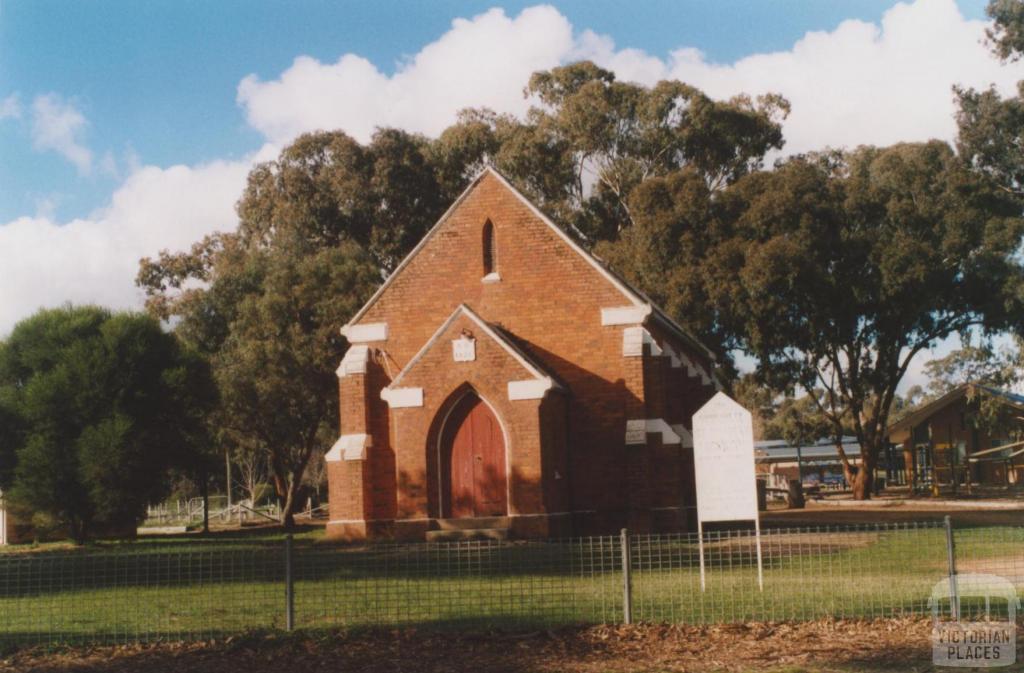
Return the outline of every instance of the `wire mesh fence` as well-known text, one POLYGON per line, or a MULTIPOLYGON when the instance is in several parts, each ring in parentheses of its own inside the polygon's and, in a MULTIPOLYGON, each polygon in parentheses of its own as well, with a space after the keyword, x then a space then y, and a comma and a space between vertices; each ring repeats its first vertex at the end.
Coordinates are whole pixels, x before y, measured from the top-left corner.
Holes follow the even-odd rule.
POLYGON ((431 624, 441 626, 478 625, 551 625, 560 623, 617 621, 622 615, 621 555, 618 537, 593 537, 541 543, 504 543, 493 541, 475 541, 441 544, 380 545, 343 553, 343 562, 336 551, 317 550, 296 555, 296 612, 298 626, 349 626, 431 624))
MULTIPOLYGON (((703 543, 705 567, 703 582, 696 534, 587 537, 548 541, 379 544, 346 547, 300 541, 288 546, 282 539, 259 543, 211 542, 170 545, 138 543, 113 549, 0 553, 0 647, 28 644, 142 642, 212 638, 256 630, 415 625, 443 628, 540 627, 567 624, 636 621, 706 623, 757 620, 803 620, 824 617, 878 617, 928 614, 931 589, 950 574, 946 528, 941 523, 776 529, 762 531, 763 590, 759 589, 755 535, 750 531, 705 531, 703 543)), ((1004 577, 1024 594, 1024 527, 957 529, 954 561, 959 573, 984 572, 1004 577)))
POLYGON ((7 644, 32 643, 60 643, 145 642, 162 639, 181 640, 206 639, 255 629, 284 627, 284 615, 281 609, 284 575, 284 548, 279 544, 258 549, 219 544, 168 550, 92 550, 0 554, 0 642, 7 644))

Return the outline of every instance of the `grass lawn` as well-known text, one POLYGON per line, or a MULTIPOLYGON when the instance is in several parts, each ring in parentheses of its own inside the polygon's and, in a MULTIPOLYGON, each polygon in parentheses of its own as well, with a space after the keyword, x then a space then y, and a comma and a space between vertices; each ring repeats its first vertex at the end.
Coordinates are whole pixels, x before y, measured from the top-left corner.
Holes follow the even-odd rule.
MULTIPOLYGON (((296 538, 293 555, 295 623, 299 629, 423 626, 442 628, 547 628, 571 624, 617 623, 622 619, 623 583, 617 538, 590 538, 565 542, 425 544, 336 547, 322 543, 312 529, 296 538)), ((221 637, 255 630, 280 629, 285 626, 284 549, 278 532, 224 537, 204 544, 189 537, 97 545, 83 549, 45 548, 29 552, 0 554, 0 643, 7 646, 30 643, 137 642, 221 637)), ((706 591, 701 591, 697 545, 687 537, 634 537, 632 552, 633 617, 635 621, 697 624, 926 614, 931 587, 946 576, 945 531, 935 527, 912 528, 837 531, 773 531, 763 536, 764 592, 758 590, 755 546, 751 538, 727 535, 706 544, 706 591)), ((957 531, 957 562, 1014 578, 1020 592, 1024 587, 1024 528, 989 527, 957 531)))

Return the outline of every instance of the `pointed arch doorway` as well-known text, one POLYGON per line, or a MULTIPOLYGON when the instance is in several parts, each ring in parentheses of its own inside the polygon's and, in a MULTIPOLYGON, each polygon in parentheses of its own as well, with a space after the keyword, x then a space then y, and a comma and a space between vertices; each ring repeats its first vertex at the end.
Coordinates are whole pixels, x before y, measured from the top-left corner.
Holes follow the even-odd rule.
POLYGON ((450 410, 441 433, 440 452, 442 517, 449 518, 506 516, 507 509, 506 449, 503 430, 493 411, 475 392, 469 391, 458 400, 450 410))

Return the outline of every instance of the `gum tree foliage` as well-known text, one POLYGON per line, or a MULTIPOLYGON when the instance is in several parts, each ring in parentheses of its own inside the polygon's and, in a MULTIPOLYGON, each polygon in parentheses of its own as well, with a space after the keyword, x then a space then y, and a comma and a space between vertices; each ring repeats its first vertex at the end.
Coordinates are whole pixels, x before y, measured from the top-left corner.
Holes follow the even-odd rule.
POLYGON ((986 8, 986 12, 993 21, 993 26, 985 31, 994 53, 1003 61, 1016 61, 1024 51, 1024 4, 1019 0, 990 0, 986 8))
POLYGON ((1024 368, 1021 347, 1021 337, 1015 337, 1012 344, 1008 344, 998 347, 989 340, 982 340, 977 344, 969 342, 944 357, 928 361, 925 365, 925 373, 929 380, 929 393, 932 399, 938 397, 965 383, 974 383, 999 389, 1010 390, 1020 383, 1024 368))
MULTIPOLYGON (((1024 194, 1024 82, 1019 82, 1016 96, 1002 98, 994 87, 981 91, 970 88, 955 87, 959 105, 957 115, 958 132, 958 152, 974 167, 992 177, 1006 190, 1019 196, 1024 194)), ((1024 52, 1024 3, 1019 0, 990 0, 986 11, 995 23, 987 32, 994 55, 1004 61, 1017 61, 1024 52)))
POLYGON ((731 393, 741 405, 751 411, 755 438, 759 440, 784 440, 791 445, 808 444, 832 434, 834 430, 825 418, 817 404, 807 395, 797 397, 771 390, 760 383, 754 373, 747 373, 738 378, 733 385, 731 393))
POLYGON ((817 389, 811 393, 799 397, 789 396, 782 398, 772 418, 767 424, 766 433, 772 438, 782 439, 792 446, 812 444, 823 438, 834 437, 839 444, 846 431, 845 423, 840 428, 840 434, 836 438, 836 427, 829 422, 825 414, 821 413, 820 406, 822 391, 817 389))
MULTIPOLYGON (((664 82, 652 88, 617 82, 611 73, 586 62, 535 74, 525 91, 538 103, 523 120, 485 110, 465 110, 435 141, 393 129, 381 129, 365 147, 339 131, 302 135, 275 160, 253 168, 238 206, 238 232, 209 236, 184 252, 166 252, 141 262, 137 283, 146 291, 151 314, 172 323, 181 337, 211 359, 221 401, 208 420, 219 444, 234 452, 257 452, 266 457, 288 524, 301 500, 301 483, 310 463, 337 438, 337 385, 334 371, 347 346, 338 331, 486 163, 493 164, 587 247, 602 241, 612 246, 634 223, 630 216, 630 196, 644 180, 681 171, 696 174, 709 194, 760 166, 764 153, 782 145, 779 123, 787 104, 777 97, 716 102, 680 82, 664 82)), ((645 276, 647 257, 623 255, 620 271, 647 288, 659 288, 657 272, 645 276)), ((674 302, 678 317, 706 338, 715 334, 703 329, 689 296, 674 302)))
POLYGON ((81 544, 98 529, 116 532, 134 528, 144 517, 146 505, 162 498, 169 489, 168 470, 193 466, 206 442, 201 412, 210 404, 213 389, 205 361, 183 348, 175 337, 162 331, 156 320, 143 314, 114 313, 95 307, 67 307, 42 311, 16 325, 10 336, 0 344, 0 415, 9 422, 0 438, 0 486, 16 509, 32 515, 34 521, 66 528, 74 541, 81 544))
POLYGON ((714 101, 697 89, 677 81, 663 81, 651 88, 615 80, 614 74, 587 61, 533 74, 525 91, 536 103, 524 121, 486 111, 466 111, 433 147, 443 185, 460 185, 487 160, 509 177, 545 211, 704 341, 728 364, 729 352, 707 309, 706 297, 688 268, 691 260, 704 252, 693 232, 702 228, 713 197, 741 177, 762 167, 765 153, 782 147, 781 121, 789 111, 788 103, 777 95, 714 101), (673 212, 666 212, 667 191, 671 193, 673 212))
POLYGON ((569 184, 572 203, 577 204, 581 214, 575 223, 591 240, 615 239, 617 233, 635 224, 630 203, 632 192, 648 178, 663 176, 687 167, 702 178, 709 190, 719 189, 760 166, 766 152, 783 146, 779 122, 788 112, 788 102, 776 95, 763 96, 755 102, 743 95, 724 102, 714 101, 695 88, 678 81, 662 81, 650 88, 616 80, 614 74, 587 61, 534 74, 525 91, 540 101, 530 112, 530 121, 551 143, 565 147, 573 170, 573 181, 569 184))
POLYGON ((1016 200, 985 177, 966 168, 947 145, 938 141, 796 158, 769 172, 754 173, 741 179, 717 198, 703 244, 706 254, 697 269, 716 322, 734 345, 758 358, 757 380, 774 390, 820 390, 812 396, 837 437, 848 423, 862 446, 862 461, 856 466, 838 449, 856 498, 868 498, 896 390, 913 356, 946 336, 976 328, 986 334, 1020 326, 1024 311, 1021 283, 1024 274, 1017 254, 1024 229, 1016 200))
POLYGON ((352 170, 352 155, 361 156, 364 149, 340 134, 304 138, 285 152, 279 162, 255 168, 239 205, 240 225, 237 232, 209 237, 184 254, 163 253, 156 260, 143 259, 138 280, 149 296, 148 307, 159 318, 177 320, 176 331, 210 358, 221 400, 209 419, 219 443, 235 450, 259 452, 267 461, 286 525, 292 526, 294 511, 301 505, 303 476, 312 457, 331 445, 337 434, 337 381, 333 372, 347 345, 338 330, 369 295, 381 278, 371 250, 386 259, 398 233, 376 235, 369 219, 370 204, 356 199, 372 178, 372 160, 362 164, 363 172, 352 170), (342 212, 330 205, 334 198, 322 192, 348 179, 355 184, 342 212))
MULTIPOLYGON (((1020 199, 1024 197, 1024 81, 1018 82, 1016 95, 1004 98, 992 87, 986 90, 958 87, 954 90, 958 100, 957 122, 959 134, 957 148, 960 155, 976 170, 990 177, 1004 190, 1020 199)), ((998 387, 1007 387, 1016 381, 1013 367, 1019 363, 1019 354, 994 352, 989 343, 979 346, 969 346, 945 359, 931 364, 932 386, 942 388, 958 380, 987 382, 998 387)), ((987 32, 988 41, 995 56, 1005 62, 1018 61, 1024 53, 1024 3, 1019 0, 990 0, 985 11, 994 22, 987 32)), ((1005 407, 994 398, 982 398, 979 404, 981 422, 991 429, 998 425, 1006 426, 1005 407)), ((1019 343, 1021 331, 1015 331, 1019 343)))
POLYGON ((1012 343, 996 347, 989 338, 975 343, 969 339, 962 347, 941 358, 925 363, 925 372, 929 379, 928 393, 922 395, 921 403, 927 403, 964 384, 977 384, 969 390, 969 401, 974 412, 968 416, 972 426, 995 436, 1018 436, 1023 430, 1019 410, 1008 404, 1000 395, 988 393, 986 389, 994 391, 1013 391, 1021 382, 1024 369, 1020 337, 1015 337, 1012 343))
POLYGON ((177 333, 210 357, 221 401, 209 420, 218 442, 234 452, 258 452, 266 461, 288 527, 303 499, 302 483, 309 463, 337 438, 338 416, 336 368, 347 346, 339 331, 381 280, 381 269, 390 268, 440 214, 439 188, 423 154, 425 140, 396 131, 381 131, 367 148, 340 132, 303 135, 274 161, 254 167, 238 205, 239 225, 237 232, 209 236, 185 253, 163 253, 156 259, 143 259, 137 281, 147 291, 149 311, 162 319, 175 319, 177 333))

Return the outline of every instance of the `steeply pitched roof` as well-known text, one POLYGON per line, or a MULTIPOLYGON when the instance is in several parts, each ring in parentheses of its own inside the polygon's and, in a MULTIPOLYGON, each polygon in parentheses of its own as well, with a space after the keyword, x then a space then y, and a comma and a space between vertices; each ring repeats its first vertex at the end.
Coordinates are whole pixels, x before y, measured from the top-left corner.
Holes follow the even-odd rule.
POLYGON ((648 315, 652 316, 668 330, 712 360, 715 355, 695 337, 679 325, 645 295, 620 276, 609 269, 603 262, 583 248, 541 211, 493 167, 488 166, 481 171, 423 238, 399 264, 372 296, 342 329, 343 335, 349 327, 356 324, 377 301, 411 261, 449 218, 486 175, 491 175, 525 205, 560 238, 594 268, 610 283, 634 306, 647 309, 648 315))

